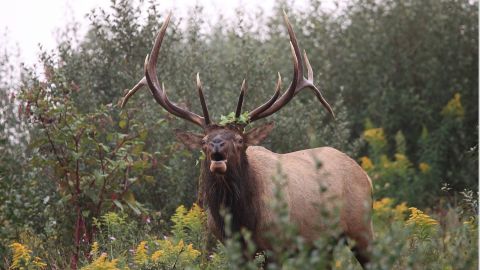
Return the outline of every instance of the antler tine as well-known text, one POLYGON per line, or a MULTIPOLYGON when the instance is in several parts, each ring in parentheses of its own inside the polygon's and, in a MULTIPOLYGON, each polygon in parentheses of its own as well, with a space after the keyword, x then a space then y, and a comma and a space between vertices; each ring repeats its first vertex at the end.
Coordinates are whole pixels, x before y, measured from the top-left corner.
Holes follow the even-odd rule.
POLYGON ((279 110, 284 106, 300 91, 305 88, 311 88, 323 106, 335 117, 332 109, 313 82, 313 71, 305 52, 304 54, 304 59, 307 70, 307 78, 304 77, 303 68, 301 61, 301 55, 297 40, 291 24, 284 10, 284 18, 289 35, 294 68, 292 81, 289 87, 285 93, 269 107, 262 112, 257 114, 251 118, 251 121, 257 120, 268 116, 279 110))
POLYGON ((274 94, 268 101, 257 108, 251 112, 250 111, 249 117, 250 121, 255 121, 257 118, 257 116, 270 107, 278 98, 280 94, 282 79, 280 73, 278 73, 278 78, 274 94))
POLYGON ((304 51, 304 62, 307 68, 307 80, 313 83, 313 70, 311 66, 305 50, 304 51))
POLYGON ((241 86, 241 89, 237 105, 235 114, 235 118, 239 118, 241 114, 244 98, 244 97, 246 93, 247 88, 246 79, 244 79, 241 86))
MULTIPOLYGON (((307 68, 307 79, 309 83, 309 87, 313 90, 317 98, 321 103, 329 112, 335 120, 335 115, 332 108, 323 96, 321 92, 313 83, 313 71, 308 58, 305 49, 304 51, 304 61, 307 68)), ((301 90, 302 89, 298 90, 297 91, 297 92, 301 90)))
POLYGON ((303 67, 299 60, 301 60, 300 50, 299 49, 295 34, 286 14, 284 10, 284 19, 287 26, 288 31, 290 40, 290 46, 294 68, 293 69, 293 78, 291 83, 289 87, 279 99, 273 104, 263 112, 258 115, 257 120, 268 116, 274 113, 280 109, 290 101, 295 95, 296 90, 298 85, 300 85, 303 79, 303 67))
POLYGON ((147 84, 146 81, 145 77, 143 77, 135 86, 126 93, 122 99, 119 107, 123 109, 126 104, 130 98, 132 96, 140 89, 147 84))
POLYGON ((203 89, 199 74, 198 72, 197 74, 196 80, 197 86, 197 88, 199 96, 205 121, 205 124, 208 125, 210 124, 210 119, 208 109, 205 100, 203 92, 203 89))
POLYGON ((303 78, 303 69, 302 64, 298 62, 301 61, 301 53, 298 44, 297 39, 292 26, 286 13, 284 9, 283 12, 284 20, 287 26, 287 30, 289 35, 291 48, 292 50, 292 55, 299 61, 295 62, 298 64, 298 73, 302 76, 299 78, 303 78))
MULTIPOLYGON (((121 108, 125 108, 124 107, 130 98, 140 89, 145 86, 149 86, 148 85, 145 75, 136 85, 125 94, 120 104, 121 108)), ((166 108, 166 106, 161 98, 161 94, 157 91, 153 90, 151 90, 152 94, 157 102, 161 104, 167 111, 171 112, 170 110, 166 108)), ((149 60, 149 55, 147 54, 145 58, 144 65, 144 72, 146 72, 149 60)))
POLYGON ((206 115, 207 121, 202 117, 194 113, 184 109, 176 105, 169 100, 164 89, 160 84, 158 77, 156 75, 156 70, 159 53, 163 39, 166 33, 166 30, 170 21, 172 13, 170 12, 166 18, 156 38, 150 54, 146 56, 144 70, 145 76, 126 94, 121 104, 123 107, 131 96, 137 92, 142 86, 148 85, 151 92, 157 102, 167 111, 179 117, 189 121, 203 128, 209 123, 208 110, 206 115))

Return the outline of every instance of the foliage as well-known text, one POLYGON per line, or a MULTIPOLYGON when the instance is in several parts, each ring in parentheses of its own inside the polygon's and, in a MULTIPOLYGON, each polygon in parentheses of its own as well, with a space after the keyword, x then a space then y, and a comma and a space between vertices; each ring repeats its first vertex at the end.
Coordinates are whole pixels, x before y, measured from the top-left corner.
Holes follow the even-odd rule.
POLYGON ((40 218, 32 229, 42 230, 42 224, 46 225, 42 232, 46 237, 72 246, 72 264, 76 264, 81 250, 85 249, 94 233, 93 218, 100 216, 105 209, 116 207, 123 209, 123 204, 139 215, 142 207, 135 199, 130 187, 141 181, 148 181, 151 177, 147 173, 151 163, 152 155, 142 149, 148 132, 141 123, 130 119, 126 113, 120 113, 110 105, 102 106, 92 113, 81 113, 71 99, 71 94, 76 88, 74 84, 66 82, 62 70, 55 67, 53 60, 47 55, 42 56, 46 76, 45 80, 33 78, 28 83, 30 87, 22 90, 20 97, 23 106, 20 112, 25 121, 32 126, 32 138, 28 144, 29 154, 27 158, 28 162, 25 166, 29 173, 23 176, 29 185, 36 185, 41 188, 41 198, 37 203, 36 208, 44 207, 43 211, 35 214, 40 218), (125 131, 126 121, 135 128, 135 132, 125 131), (57 214, 52 216, 50 211, 57 214), (123 130, 117 130, 117 126, 123 130), (74 239, 70 243, 68 239, 74 239))
POLYGON ((117 266, 118 260, 116 259, 109 260, 107 259, 107 255, 106 253, 102 253, 99 257, 94 259, 94 260, 91 264, 81 268, 83 270, 115 270, 119 269, 117 266))
MULTIPOLYGON (((394 138, 395 144, 395 150, 392 156, 386 147, 389 139, 385 134, 383 128, 375 128, 373 123, 369 119, 365 125, 366 129, 363 134, 363 138, 367 143, 369 156, 364 156, 359 159, 361 165, 369 174, 373 181, 375 192, 376 197, 392 196, 398 199, 423 205, 429 200, 439 195, 441 182, 453 184, 458 184, 458 181, 453 181, 443 178, 452 175, 445 171, 444 165, 454 161, 446 161, 451 157, 439 155, 445 153, 452 151, 462 151, 451 146, 446 145, 446 140, 451 141, 451 137, 443 137, 448 131, 450 135, 452 130, 462 126, 464 113, 459 93, 457 93, 443 108, 439 114, 443 115, 443 120, 444 125, 437 130, 430 133, 423 127, 419 152, 423 153, 417 164, 413 163, 414 158, 408 157, 406 149, 409 147, 401 130, 397 132, 394 138), (445 145, 433 147, 440 141, 444 141, 445 145), (417 192, 421 192, 425 197, 419 197, 417 192), (401 187, 408 185, 408 189, 401 187)), ((458 156, 462 161, 467 163, 471 162, 464 154, 458 156)))
POLYGON ((236 113, 232 112, 225 116, 223 114, 220 118, 220 120, 219 125, 224 126, 225 126, 229 124, 238 124, 245 125, 249 123, 249 121, 248 112, 244 112, 237 118, 236 119, 235 114, 236 113))
POLYGON ((193 267, 199 263, 200 251, 193 246, 197 245, 205 251, 205 214, 197 205, 193 205, 191 209, 186 210, 184 206, 180 206, 172 217, 173 226, 172 235, 163 239, 159 239, 156 237, 142 234, 142 236, 148 236, 147 240, 138 240, 132 230, 132 223, 127 221, 128 217, 124 215, 120 216, 114 213, 107 213, 98 221, 97 226, 102 229, 98 236, 99 242, 95 241, 92 245, 90 254, 91 254, 93 261, 81 269, 126 269, 127 266, 136 269, 174 269, 178 268, 183 269, 188 266, 193 267))
POLYGON ((193 244, 195 248, 200 248, 204 247, 206 239, 205 238, 205 233, 206 215, 204 211, 196 204, 194 204, 191 209, 187 211, 183 205, 179 206, 174 214, 171 219, 173 223, 172 228, 172 233, 176 238, 185 240, 185 241, 193 244))
MULTIPOLYGON (((478 266, 477 255, 478 249, 477 242, 472 239, 478 238, 478 218, 473 216, 472 223, 462 223, 462 218, 455 213, 457 209, 448 209, 448 213, 439 221, 415 207, 408 207, 406 203, 396 204, 392 198, 384 198, 374 202, 374 214, 376 238, 372 253, 374 257, 369 269, 474 269, 478 266), (462 246, 462 250, 455 249, 462 246)), ((191 244, 177 237, 182 235, 187 239, 194 239, 195 235, 206 233, 201 229, 195 231, 182 231, 179 236, 174 233, 170 236, 159 239, 152 235, 143 233, 144 239, 136 243, 130 242, 130 246, 118 246, 114 247, 104 246, 95 241, 91 248, 91 262, 84 265, 81 269, 239 269, 257 269, 265 262, 265 254, 258 254, 250 261, 244 260, 238 235, 234 235, 223 244, 218 243, 214 252, 204 248, 197 249, 191 244), (207 260, 200 263, 199 258, 208 254, 207 260)), ((289 249, 274 249, 275 256, 283 261, 269 263, 268 269, 277 269, 294 268, 307 266, 325 270, 325 251, 328 247, 334 250, 334 269, 359 269, 359 265, 354 260, 344 243, 324 242, 327 238, 316 242, 313 250, 299 237, 285 226, 291 227, 291 224, 279 222, 287 234, 275 243, 282 245, 289 245, 289 249)), ((195 204, 188 212, 182 205, 172 219, 177 227, 180 223, 192 228, 199 224, 205 225, 204 212, 195 204)), ((109 213, 101 218, 103 226, 112 221, 125 233, 124 238, 128 243, 128 229, 122 227, 128 227, 127 217, 116 216, 109 213)), ((15 246, 19 251, 15 252, 13 261, 21 261, 20 256, 30 256, 31 251, 16 242, 15 246)), ((243 238, 254 251, 248 232, 242 232, 243 238)), ((42 262, 38 257, 36 262, 42 262)))

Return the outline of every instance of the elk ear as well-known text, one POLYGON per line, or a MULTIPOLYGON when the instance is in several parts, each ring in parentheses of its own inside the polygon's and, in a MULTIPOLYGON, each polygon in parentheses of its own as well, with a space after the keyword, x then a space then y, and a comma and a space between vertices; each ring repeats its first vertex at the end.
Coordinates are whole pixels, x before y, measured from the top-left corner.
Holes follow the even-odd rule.
POLYGON ((248 131, 245 135, 247 144, 252 145, 257 145, 265 139, 270 133, 273 130, 274 126, 274 122, 271 122, 259 127, 256 127, 248 131))
POLYGON ((200 149, 202 146, 202 140, 204 136, 204 135, 187 132, 184 132, 176 130, 175 133, 177 139, 185 145, 188 149, 193 150, 200 149))

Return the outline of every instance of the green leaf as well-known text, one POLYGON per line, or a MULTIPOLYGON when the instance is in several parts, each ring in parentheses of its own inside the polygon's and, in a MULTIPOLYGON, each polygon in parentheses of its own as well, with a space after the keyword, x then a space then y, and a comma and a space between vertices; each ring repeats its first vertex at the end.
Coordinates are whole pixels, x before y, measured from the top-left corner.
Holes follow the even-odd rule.
POLYGON ((136 202, 134 195, 132 191, 128 191, 124 194, 123 198, 126 202, 132 204, 136 202))
POLYGON ((89 216, 90 212, 89 210, 83 210, 82 212, 82 216, 86 218, 89 216))
POLYGON ((127 121, 125 120, 120 120, 118 125, 119 125, 120 128, 124 129, 127 125, 127 121))
POLYGON ((123 209, 124 211, 123 206, 120 201, 116 200, 113 200, 113 203, 119 208, 123 211, 123 209))
POLYGON ((231 112, 227 115, 222 115, 220 118, 219 126, 224 126, 230 124, 248 124, 249 120, 249 115, 248 111, 246 111, 239 116, 239 118, 235 118, 235 113, 233 112, 231 112))
POLYGON ((136 201, 135 203, 131 203, 127 202, 127 205, 136 213, 134 214, 140 215, 141 213, 140 209, 136 206, 136 201))
POLYGON ((154 177, 149 175, 145 175, 144 178, 144 180, 148 183, 154 183, 155 181, 154 177))

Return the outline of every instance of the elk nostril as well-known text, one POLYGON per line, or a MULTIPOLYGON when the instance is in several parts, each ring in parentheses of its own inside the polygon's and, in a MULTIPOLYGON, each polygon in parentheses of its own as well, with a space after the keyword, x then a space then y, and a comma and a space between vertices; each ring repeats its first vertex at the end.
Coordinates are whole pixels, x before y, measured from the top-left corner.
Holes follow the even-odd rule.
POLYGON ((218 152, 214 153, 211 156, 211 160, 216 161, 221 161, 225 160, 225 156, 222 154, 218 152))

